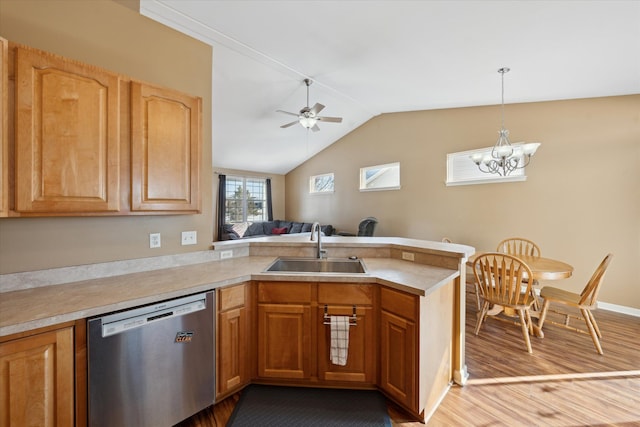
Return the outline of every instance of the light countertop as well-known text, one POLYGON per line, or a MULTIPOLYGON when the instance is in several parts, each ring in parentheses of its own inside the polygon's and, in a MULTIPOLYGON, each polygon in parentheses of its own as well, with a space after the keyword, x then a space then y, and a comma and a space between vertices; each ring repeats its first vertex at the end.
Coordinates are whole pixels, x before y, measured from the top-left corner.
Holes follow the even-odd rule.
POLYGON ((309 273, 265 273, 264 271, 276 257, 272 256, 245 256, 234 258, 126 274, 0 293, 0 336, 8 335, 130 308, 252 280, 333 282, 350 283, 377 283, 425 297, 435 289, 459 276, 459 270, 415 263, 393 258, 362 258, 367 270, 367 274, 309 273))

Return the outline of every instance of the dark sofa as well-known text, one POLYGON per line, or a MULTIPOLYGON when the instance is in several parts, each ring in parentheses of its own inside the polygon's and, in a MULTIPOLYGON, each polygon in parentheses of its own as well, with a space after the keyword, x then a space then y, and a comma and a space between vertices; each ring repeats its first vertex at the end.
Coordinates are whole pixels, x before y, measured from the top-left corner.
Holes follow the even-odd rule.
MULTIPOLYGON (((312 227, 312 223, 298 222, 282 220, 272 220, 274 221, 252 222, 248 222, 229 224, 224 224, 221 240, 233 240, 240 239, 261 237, 284 234, 292 234, 310 232, 312 227)), ((334 234, 334 229, 332 225, 321 225, 321 230, 325 236, 330 236, 334 234)))

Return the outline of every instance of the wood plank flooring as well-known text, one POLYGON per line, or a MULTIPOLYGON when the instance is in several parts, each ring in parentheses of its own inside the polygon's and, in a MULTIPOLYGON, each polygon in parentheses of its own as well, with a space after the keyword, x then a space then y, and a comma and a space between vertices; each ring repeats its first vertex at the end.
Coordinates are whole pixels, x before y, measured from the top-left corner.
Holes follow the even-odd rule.
MULTIPOLYGON (((466 318, 466 360, 469 373, 469 382, 465 387, 453 386, 427 424, 428 427, 457 426, 640 426, 640 318, 597 309, 594 314, 603 335, 602 344, 604 355, 598 355, 589 335, 576 333, 550 324, 544 324, 545 339, 532 337, 533 354, 527 354, 519 327, 492 319, 487 319, 478 336, 474 335, 476 315, 475 297, 468 292, 466 318)), ((221 427, 225 425, 239 397, 235 395, 181 423, 180 427, 221 427)), ((393 425, 400 427, 416 427, 425 425, 407 418, 404 412, 390 402, 388 406, 393 425)), ((573 326, 582 327, 581 323, 572 321, 573 326)))

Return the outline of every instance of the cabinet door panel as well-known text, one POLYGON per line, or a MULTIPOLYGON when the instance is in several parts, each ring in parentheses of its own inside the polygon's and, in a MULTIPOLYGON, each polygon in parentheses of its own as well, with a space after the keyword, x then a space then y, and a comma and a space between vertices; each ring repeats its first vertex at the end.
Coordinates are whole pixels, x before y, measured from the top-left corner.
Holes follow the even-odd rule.
POLYGON ((245 307, 227 311, 219 314, 218 323, 218 394, 223 394, 228 392, 243 385, 248 381, 247 360, 249 349, 248 345, 247 322, 247 315, 245 307))
POLYGON ((172 90, 152 86, 133 81, 131 85, 132 107, 132 163, 131 167, 132 189, 132 210, 136 211, 155 210, 200 212, 199 184, 200 156, 201 145, 200 138, 201 100, 172 90))
POLYGON ((0 426, 56 426, 61 427, 74 425, 73 328, 66 328, 59 330, 45 333, 0 344, 0 417, 0 426))
POLYGON ((119 184, 119 107, 120 79, 118 75, 84 64, 32 49, 17 47, 16 52, 16 89, 17 123, 15 159, 16 163, 16 212, 50 212, 70 213, 119 211, 119 184))
POLYGON ((381 379, 380 384, 382 389, 399 402, 411 409, 417 410, 416 377, 416 324, 387 312, 381 311, 381 364, 380 371, 381 379))
MULTIPOLYGON (((330 359, 331 337, 331 326, 324 324, 324 313, 318 313, 318 365, 319 379, 330 381, 339 381, 375 384, 376 363, 375 326, 374 310, 370 307, 356 307, 356 320, 357 324, 349 328, 349 342, 347 360, 347 364, 343 366, 333 364, 330 359)), ((353 315, 353 306, 336 306, 331 305, 327 307, 329 315, 353 315)))
POLYGON ((258 344, 258 373, 259 377, 272 378, 301 379, 309 378, 310 372, 311 338, 310 305, 258 304, 259 325, 258 344))

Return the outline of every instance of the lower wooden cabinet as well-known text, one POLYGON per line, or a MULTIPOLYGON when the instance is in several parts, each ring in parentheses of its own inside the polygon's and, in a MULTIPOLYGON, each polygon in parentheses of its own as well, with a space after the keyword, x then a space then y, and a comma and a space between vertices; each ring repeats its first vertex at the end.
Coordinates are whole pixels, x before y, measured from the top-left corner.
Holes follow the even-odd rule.
POLYGON ((259 303, 258 308, 258 377, 265 378, 294 379, 295 380, 306 379, 310 378, 311 334, 311 309, 309 304, 267 304, 259 303))
POLYGON ((250 334, 249 321, 250 308, 249 306, 250 284, 242 284, 220 289, 218 293, 218 304, 216 344, 217 358, 217 376, 216 397, 222 397, 228 395, 240 389, 250 382, 249 365, 251 361, 249 339, 250 334))
POLYGON ((415 408, 416 388, 416 324, 386 311, 381 311, 381 347, 380 388, 398 402, 410 408, 415 408))
POLYGON ((377 379, 377 346, 375 297, 376 287, 368 284, 287 282, 259 282, 257 286, 257 355, 257 377, 262 380, 304 382, 308 384, 361 385, 374 386, 377 379), (332 363, 330 359, 330 326, 325 324, 325 309, 328 316, 335 315, 353 316, 355 306, 355 325, 350 327, 347 363, 343 366, 332 363))
POLYGON ((380 293, 380 303, 381 307, 380 316, 380 388, 397 402, 414 411, 418 412, 417 391, 417 371, 418 367, 417 356, 418 337, 417 333, 418 307, 418 297, 381 286, 380 293))
POLYGON ((294 380, 309 379, 311 375, 312 342, 311 335, 311 305, 315 284, 307 282, 257 282, 257 299, 257 378, 271 379, 294 380))
POLYGON ((318 377, 319 381, 369 384, 376 384, 377 348, 376 319, 376 312, 373 305, 375 300, 375 289, 373 285, 320 283, 318 287, 318 312, 316 324, 318 325, 317 348, 318 377), (347 363, 343 366, 332 363, 330 359, 331 349, 331 326, 325 324, 325 306, 327 315, 353 316, 355 309, 355 319, 349 329, 349 339, 347 363))
POLYGON ((0 426, 55 426, 59 427, 74 426, 75 395, 74 390, 74 331, 72 326, 0 343, 0 426))

